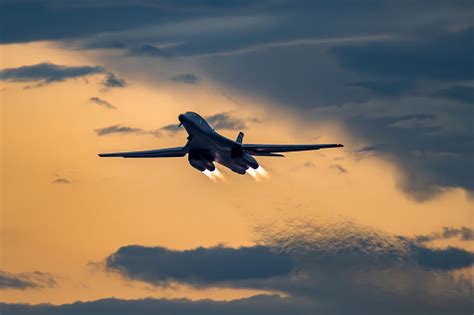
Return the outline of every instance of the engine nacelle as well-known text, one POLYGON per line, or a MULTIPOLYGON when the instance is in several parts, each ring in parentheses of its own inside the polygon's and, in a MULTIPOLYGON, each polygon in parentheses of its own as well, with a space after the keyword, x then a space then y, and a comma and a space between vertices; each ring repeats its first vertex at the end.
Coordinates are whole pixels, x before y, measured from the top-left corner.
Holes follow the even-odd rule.
POLYGON ((232 171, 241 175, 247 174, 246 173, 246 169, 249 167, 247 166, 242 167, 238 165, 234 165, 231 169, 232 171))
POLYGON ((215 170, 215 165, 210 161, 209 161, 202 159, 198 159, 190 158, 189 161, 190 165, 196 169, 202 172, 206 170, 213 171, 215 170))
POLYGON ((235 163, 239 165, 240 166, 245 167, 245 169, 248 167, 250 167, 254 169, 257 169, 259 166, 258 161, 257 163, 256 159, 249 154, 245 152, 244 151, 241 155, 234 158, 235 163))

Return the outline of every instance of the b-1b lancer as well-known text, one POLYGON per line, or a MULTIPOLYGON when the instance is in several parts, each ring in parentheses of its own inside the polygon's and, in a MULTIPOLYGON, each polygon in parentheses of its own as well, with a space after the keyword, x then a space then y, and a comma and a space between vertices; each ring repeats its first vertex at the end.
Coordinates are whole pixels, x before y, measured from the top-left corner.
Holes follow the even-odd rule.
POLYGON ((180 126, 184 126, 188 134, 186 145, 181 147, 168 148, 152 150, 128 152, 108 153, 99 154, 100 157, 146 158, 182 157, 188 154, 188 160, 191 166, 209 176, 210 172, 218 172, 213 162, 220 164, 239 174, 244 174, 247 172, 252 175, 256 172, 260 174, 261 168, 254 156, 283 157, 282 152, 304 151, 331 148, 343 147, 343 144, 299 144, 287 145, 265 144, 243 144, 244 133, 240 132, 235 141, 227 138, 221 135, 214 130, 203 117, 194 112, 187 112, 179 115, 180 126))

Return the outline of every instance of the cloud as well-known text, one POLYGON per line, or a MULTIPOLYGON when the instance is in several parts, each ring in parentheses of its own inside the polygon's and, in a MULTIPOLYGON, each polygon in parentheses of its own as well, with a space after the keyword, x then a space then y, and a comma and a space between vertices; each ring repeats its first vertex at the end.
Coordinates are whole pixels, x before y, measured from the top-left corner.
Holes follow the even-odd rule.
POLYGON ((132 312, 142 314, 239 314, 357 314, 461 314, 472 311, 472 282, 461 273, 454 276, 451 271, 472 267, 474 263, 473 254, 458 248, 432 249, 421 244, 414 238, 393 235, 348 221, 323 219, 306 220, 293 219, 271 223, 255 228, 259 236, 256 245, 237 248, 232 248, 221 245, 208 248, 201 247, 185 250, 173 250, 162 247, 124 246, 104 260, 106 270, 118 273, 127 278, 157 285, 165 285, 175 282, 196 286, 247 288, 281 293, 278 295, 257 295, 247 298, 225 301, 177 299, 148 299, 136 300, 106 299, 94 301, 60 305, 40 304, 36 305, 0 303, 0 310, 7 314, 44 314, 49 313, 72 314, 128 314, 132 312))
POLYGON ((245 129, 246 127, 245 122, 241 119, 234 117, 229 113, 224 112, 226 113, 220 113, 208 116, 205 117, 208 122, 216 129, 238 130, 245 129))
POLYGON ((261 246, 233 248, 221 246, 206 248, 200 247, 193 249, 181 251, 172 250, 162 247, 127 246, 121 248, 106 259, 106 268, 110 271, 116 271, 129 278, 140 280, 157 285, 166 285, 170 282, 177 282, 201 286, 218 286, 229 281, 233 281, 268 278, 288 274, 292 268, 292 263, 290 257, 277 253, 272 252, 269 248, 261 246))
POLYGON ((141 134, 145 133, 145 131, 139 128, 135 128, 127 126, 119 125, 113 125, 111 126, 106 127, 102 128, 99 128, 94 130, 98 136, 103 136, 113 134, 141 134))
POLYGON ((112 298, 86 302, 78 302, 71 304, 58 305, 44 304, 33 305, 0 303, 0 310, 5 314, 27 315, 54 314, 60 314, 77 315, 86 313, 90 315, 122 315, 129 314, 154 315, 165 315, 172 314, 176 315, 193 314, 218 315, 224 314, 229 315, 255 314, 264 315, 281 315, 296 314, 307 315, 314 314, 314 306, 311 302, 294 299, 283 298, 275 295, 258 295, 252 297, 226 301, 216 301, 208 299, 204 300, 176 299, 160 299, 150 298, 139 300, 125 300, 112 298))
POLYGON ((190 84, 195 84, 199 83, 200 79, 197 75, 190 73, 183 73, 185 74, 181 74, 171 77, 170 80, 181 83, 190 84))
POLYGON ((55 184, 71 184, 72 182, 66 178, 58 178, 52 182, 55 184))
POLYGON ((411 248, 414 253, 414 257, 417 263, 424 268, 440 270, 451 270, 473 266, 474 262, 474 254, 462 249, 451 247, 446 248, 448 249, 432 249, 425 247, 415 245, 411 248))
POLYGON ((132 48, 129 50, 129 54, 133 56, 155 57, 169 58, 174 56, 172 53, 167 51, 164 49, 153 46, 153 45, 146 44, 138 47, 132 48))
POLYGON ((127 81, 126 83, 125 79, 117 77, 114 73, 113 73, 108 72, 103 82, 103 85, 108 88, 122 88, 127 86, 127 81))
POLYGON ((474 104, 474 87, 459 85, 458 85, 447 88, 436 91, 433 95, 437 97, 447 98, 447 99, 465 103, 470 104, 474 104))
POLYGON ((411 39, 399 41, 393 41, 370 43, 363 45, 351 45, 334 47, 330 51, 344 68, 360 73, 380 78, 408 79, 412 80, 424 79, 448 81, 453 80, 472 80, 472 71, 465 65, 472 65, 473 61, 471 57, 474 53, 474 44, 472 40, 474 33, 474 26, 457 32, 439 32, 433 36, 427 35, 423 38, 411 39))
MULTIPOLYGON (((214 129, 219 130, 241 130, 247 128, 246 124, 246 120, 234 116, 229 112, 222 112, 224 113, 219 113, 212 115, 206 116, 204 117, 214 129)), ((157 132, 165 132, 171 135, 175 134, 181 130, 183 130, 179 126, 179 124, 170 124, 162 127, 157 130, 157 132)), ((256 122, 260 122, 258 120, 252 119, 248 121, 256 122)))
POLYGON ((422 243, 434 241, 439 240, 444 240, 454 238, 458 238, 463 241, 474 241, 474 230, 467 227, 453 228, 455 227, 443 227, 441 232, 434 232, 430 234, 424 235, 418 235, 415 237, 416 241, 422 243))
POLYGON ((0 20, 4 25, 8 25, 8 31, 1 34, 0 41, 4 43, 25 42, 44 40, 63 40, 88 36, 100 33, 136 29, 146 25, 159 26, 169 21, 174 21, 201 16, 214 15, 218 16, 234 10, 241 11, 246 9, 250 12, 255 8, 268 6, 267 1, 257 4, 247 1, 228 1, 221 3, 206 0, 187 2, 182 5, 167 1, 163 2, 149 1, 131 2, 126 0, 108 1, 97 3, 88 2, 63 3, 52 0, 24 1, 15 1, 7 0, 0 3, 0 20))
POLYGON ((88 100, 102 107, 109 109, 117 109, 116 107, 109 102, 98 97, 92 97, 88 100))
POLYGON ((337 170, 340 173, 345 174, 343 173, 348 173, 348 170, 339 164, 332 164, 331 163, 330 168, 337 170))
MULTIPOLYGON (((176 282, 193 286, 244 288, 284 293, 287 298, 288 305, 305 305, 309 311, 336 314, 346 314, 351 310, 357 310, 355 314, 394 314, 405 313, 428 314, 443 314, 449 309, 451 313, 461 313, 471 308, 470 295, 472 284, 461 274, 455 277, 450 272, 474 267, 474 254, 459 248, 432 248, 424 246, 414 238, 388 234, 350 221, 321 219, 311 220, 292 219, 287 221, 264 225, 256 228, 259 238, 254 246, 235 248, 220 246, 206 248, 200 247, 187 250, 173 250, 161 247, 125 246, 105 259, 106 270, 120 274, 126 278, 145 282, 154 285, 168 285, 176 282)), ((278 302, 274 307, 275 312, 279 310, 278 302)), ((287 310, 288 315, 296 312, 287 310)))
POLYGON ((397 81, 392 80, 386 81, 381 80, 379 81, 362 81, 350 83, 349 85, 364 88, 369 90, 375 94, 379 96, 386 97, 399 97, 402 95, 413 91, 415 87, 414 82, 408 80, 402 81, 404 80, 395 80, 397 81))
POLYGON ((47 62, 37 64, 17 67, 18 68, 6 68, 0 70, 0 80, 11 82, 36 82, 36 84, 27 86, 26 88, 30 88, 41 87, 56 82, 61 82, 66 80, 98 74, 106 74, 103 84, 106 88, 119 87, 125 87, 127 84, 125 80, 117 77, 114 73, 106 72, 106 68, 99 66, 71 66, 59 65, 47 62))
POLYGON ((45 85, 54 82, 64 81, 68 79, 82 77, 97 74, 104 73, 105 69, 99 66, 70 66, 58 65, 50 63, 40 63, 33 65, 23 66, 15 68, 8 68, 0 70, 0 80, 14 82, 38 82, 38 86, 45 85))
POLYGON ((5 289, 16 289, 20 290, 33 289, 37 289, 54 287, 58 285, 56 281, 52 275, 48 273, 38 272, 40 271, 32 272, 26 272, 13 274, 0 270, 0 290, 5 289))

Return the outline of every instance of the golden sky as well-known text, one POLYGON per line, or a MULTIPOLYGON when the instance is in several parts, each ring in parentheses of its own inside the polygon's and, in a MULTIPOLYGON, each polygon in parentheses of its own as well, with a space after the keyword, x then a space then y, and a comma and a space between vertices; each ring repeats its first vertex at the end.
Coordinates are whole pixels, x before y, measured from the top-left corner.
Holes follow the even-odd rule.
MULTIPOLYGON (((400 189, 400 170, 390 161, 374 156, 360 159, 352 151, 364 144, 352 137, 343 125, 329 121, 323 125, 309 123, 296 113, 273 107, 270 101, 228 90, 211 81, 191 86, 164 80, 161 84, 150 82, 138 69, 127 77, 128 87, 121 89, 102 89, 102 74, 48 84, 43 87, 24 89, 27 83, 1 82, 1 218, 1 269, 13 273, 37 270, 53 274, 60 286, 34 290, 2 290, 0 299, 5 302, 40 303, 68 303, 80 300, 93 300, 112 296, 124 298, 163 297, 180 297, 226 299, 253 295, 257 291, 248 289, 194 289, 180 285, 170 288, 156 287, 103 272, 97 264, 121 246, 135 244, 183 249, 221 244, 234 247, 252 244, 258 237, 253 230, 258 225, 294 217, 340 217, 392 234, 407 236, 430 233, 444 226, 468 226, 472 224, 473 202, 463 189, 450 189, 432 199, 422 202, 416 201, 400 189), (221 167, 226 181, 213 182, 189 166, 186 159, 99 159, 97 152, 128 151, 184 145, 186 134, 153 136, 147 133, 97 136, 93 129, 119 124, 149 130, 177 122, 177 115, 190 109, 206 116, 227 111, 242 119, 259 118, 248 123, 245 131, 245 143, 344 143, 346 148, 289 154, 284 158, 260 157, 259 161, 269 172, 270 178, 256 182, 249 175, 241 176, 221 167), (88 101, 93 95, 112 103, 118 110, 100 107, 88 101), (68 183, 55 183, 59 179, 67 179, 68 183)), ((53 42, 1 45, 1 67, 10 68, 48 61, 69 66, 100 64, 102 54, 62 49, 53 42)), ((239 131, 223 130, 222 135, 234 138, 239 131)), ((454 242, 458 246, 473 250, 468 242, 454 242)), ((131 57, 123 67, 132 67, 134 61, 131 57)))

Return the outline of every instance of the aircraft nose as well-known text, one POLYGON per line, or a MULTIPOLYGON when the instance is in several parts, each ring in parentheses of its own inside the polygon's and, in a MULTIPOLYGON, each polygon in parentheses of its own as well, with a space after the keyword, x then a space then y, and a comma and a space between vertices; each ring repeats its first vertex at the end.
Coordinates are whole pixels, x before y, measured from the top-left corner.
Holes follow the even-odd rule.
POLYGON ((179 120, 182 124, 183 122, 184 121, 186 116, 184 115, 186 114, 180 114, 178 117, 179 120))

